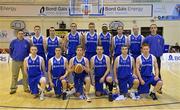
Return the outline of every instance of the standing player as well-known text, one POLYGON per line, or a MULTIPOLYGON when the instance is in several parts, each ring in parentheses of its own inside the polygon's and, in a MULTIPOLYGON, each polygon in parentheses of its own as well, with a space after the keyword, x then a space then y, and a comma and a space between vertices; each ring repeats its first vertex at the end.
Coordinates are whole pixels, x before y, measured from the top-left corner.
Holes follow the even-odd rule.
POLYGON ((103 88, 103 84, 104 82, 108 85, 109 89, 109 101, 113 101, 112 96, 112 91, 113 87, 112 78, 109 74, 110 74, 110 60, 109 56, 103 54, 103 47, 99 45, 96 50, 97 54, 91 58, 91 71, 92 75, 94 72, 95 78, 95 89, 96 93, 95 91, 96 96, 100 96, 106 93, 103 92, 105 92, 103 88))
POLYGON ((150 92, 150 96, 151 96, 153 100, 157 100, 156 93, 162 86, 162 82, 158 76, 159 76, 158 64, 157 63, 156 57, 155 57, 151 54, 149 53, 150 49, 148 44, 143 44, 142 47, 142 55, 141 55, 137 57, 136 66, 137 75, 140 81, 139 91, 138 89, 139 94, 142 94, 149 93, 150 87, 152 84, 154 87, 153 91, 150 92))
POLYGON ((26 75, 27 73, 28 77, 28 81, 31 92, 35 97, 35 98, 38 97, 39 93, 39 89, 38 86, 39 84, 41 88, 40 99, 40 100, 44 100, 44 92, 46 84, 46 78, 44 77, 45 67, 44 59, 41 56, 37 55, 37 51, 38 51, 36 46, 31 46, 30 51, 31 54, 27 57, 25 58, 24 63, 24 71, 26 75))
POLYGON ((103 47, 104 53, 105 55, 110 56, 112 55, 110 54, 111 48, 111 41, 112 35, 108 32, 108 28, 107 24, 103 24, 102 29, 102 31, 99 36, 100 42, 103 47))
POLYGON ((85 41, 83 41, 85 44, 85 54, 86 58, 88 58, 89 61, 93 55, 94 56, 96 53, 96 48, 98 44, 98 36, 96 32, 95 31, 95 25, 92 21, 90 24, 89 22, 89 32, 87 32, 85 37, 85 41))
POLYGON ((144 37, 143 36, 139 34, 139 28, 136 24, 133 28, 133 34, 132 34, 128 37, 129 39, 129 44, 130 48, 129 46, 130 52, 135 60, 140 54, 141 56, 141 46, 144 39, 144 37))
POLYGON ((65 100, 66 98, 66 96, 67 82, 65 78, 67 77, 68 73, 68 62, 66 58, 61 55, 62 51, 60 47, 56 47, 55 50, 55 56, 50 59, 48 63, 48 75, 51 88, 54 88, 55 93, 57 98, 59 98, 62 93, 62 99, 65 100), (61 91, 62 89, 63 91, 63 92, 61 91))
POLYGON ((47 59, 47 63, 48 61, 51 57, 55 56, 55 48, 59 46, 62 46, 60 45, 62 40, 61 41, 61 37, 60 39, 59 37, 55 35, 55 28, 54 27, 50 27, 49 32, 50 35, 49 36, 46 41, 46 45, 47 59))
POLYGON ((75 23, 71 23, 70 28, 71 26, 71 31, 72 32, 68 33, 68 35, 65 40, 65 46, 67 46, 67 59, 69 60, 76 55, 76 47, 81 44, 81 36, 79 32, 77 32, 77 24, 75 23))
POLYGON ((87 101, 87 102, 91 102, 91 100, 88 95, 89 95, 90 87, 91 83, 89 75, 89 70, 90 72, 89 66, 89 62, 87 58, 83 57, 84 50, 82 46, 80 44, 78 47, 77 45, 76 52, 76 56, 70 59, 69 66, 69 73, 73 73, 74 75, 74 83, 75 91, 76 91, 75 95, 81 98, 84 94, 85 92, 85 97, 87 101), (83 69, 82 73, 76 73, 75 71, 75 67, 77 64, 81 64, 83 68, 83 69), (85 91, 83 91, 83 85, 85 82, 85 91))
POLYGON ((124 35, 123 36, 123 31, 124 27, 122 26, 118 26, 117 29, 118 34, 117 35, 113 37, 112 42, 112 48, 114 52, 113 51, 114 55, 114 60, 117 56, 121 55, 121 48, 123 45, 127 45, 128 41, 127 37, 124 35))
POLYGON ((37 54, 38 55, 44 58, 44 60, 46 60, 45 53, 45 40, 44 36, 41 35, 41 27, 38 25, 37 24, 34 28, 35 35, 32 36, 30 40, 31 45, 35 45, 36 46, 38 51, 37 54))
POLYGON ((16 93, 17 87, 17 83, 20 70, 20 68, 23 76, 23 82, 24 92, 29 92, 27 81, 27 77, 26 74, 24 74, 23 62, 25 57, 27 57, 29 54, 30 45, 28 41, 24 39, 24 32, 21 30, 20 29, 17 33, 17 38, 13 40, 12 41, 10 44, 9 48, 10 52, 10 55, 12 59, 12 79, 11 86, 10 90, 11 88, 10 94, 12 94, 16 93))
POLYGON ((114 78, 116 83, 118 83, 120 91, 120 94, 125 96, 128 92, 128 86, 127 86, 128 84, 130 89, 131 87, 130 96, 133 100, 135 100, 139 98, 135 96, 137 95, 135 94, 139 85, 139 80, 138 80, 136 75, 135 72, 135 62, 133 58, 129 55, 128 54, 128 47, 126 45, 122 45, 124 46, 121 46, 121 50, 122 54, 116 57, 118 58, 115 59, 114 68, 114 78))

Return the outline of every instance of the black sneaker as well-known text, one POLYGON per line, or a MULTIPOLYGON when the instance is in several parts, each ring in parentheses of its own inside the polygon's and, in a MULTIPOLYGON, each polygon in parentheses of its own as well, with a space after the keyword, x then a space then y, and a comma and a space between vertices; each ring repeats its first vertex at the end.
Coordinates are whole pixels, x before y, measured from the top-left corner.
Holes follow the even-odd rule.
POLYGON ((112 93, 109 93, 108 98, 108 99, 111 103, 113 100, 112 93))
POLYGON ((67 93, 65 92, 63 92, 62 97, 63 100, 66 100, 67 98, 67 93))
POLYGON ((15 94, 16 93, 15 89, 14 91, 12 90, 11 89, 10 94, 15 94))
POLYGON ((155 93, 151 92, 150 95, 151 96, 153 100, 158 100, 158 99, 155 93))

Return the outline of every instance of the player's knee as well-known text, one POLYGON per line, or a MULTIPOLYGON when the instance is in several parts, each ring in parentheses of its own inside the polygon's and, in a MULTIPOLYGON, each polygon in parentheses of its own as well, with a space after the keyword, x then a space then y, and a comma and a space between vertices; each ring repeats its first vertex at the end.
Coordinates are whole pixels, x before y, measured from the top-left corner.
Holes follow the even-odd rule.
POLYGON ((41 84, 45 84, 46 82, 46 78, 45 77, 41 77, 40 82, 41 84))
POLYGON ((61 80, 61 83, 64 84, 66 83, 66 80, 62 79, 64 80, 61 80))
POLYGON ((106 78, 107 82, 111 83, 112 81, 112 77, 109 76, 106 78))
POLYGON ((164 85, 163 84, 163 82, 162 81, 158 81, 157 85, 160 86, 164 85))

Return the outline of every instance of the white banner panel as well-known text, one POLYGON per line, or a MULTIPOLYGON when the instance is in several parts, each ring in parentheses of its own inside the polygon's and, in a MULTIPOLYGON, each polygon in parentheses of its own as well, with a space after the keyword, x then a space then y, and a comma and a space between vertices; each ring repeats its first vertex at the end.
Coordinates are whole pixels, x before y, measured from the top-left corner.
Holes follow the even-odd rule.
POLYGON ((68 6, 47 6, 31 5, 0 5, 0 16, 69 16, 69 11, 68 6))
POLYGON ((131 17, 140 16, 147 17, 151 17, 153 13, 152 10, 152 5, 146 5, 148 4, 142 5, 138 5, 138 4, 136 5, 126 5, 110 6, 105 6, 104 10, 105 12, 105 16, 118 16, 131 17))
POLYGON ((8 63, 9 61, 9 54, 0 54, 0 63, 8 63))
POLYGON ((14 33, 14 31, 12 30, 0 30, 0 43, 5 42, 9 42, 16 37, 13 36, 15 36, 14 33))

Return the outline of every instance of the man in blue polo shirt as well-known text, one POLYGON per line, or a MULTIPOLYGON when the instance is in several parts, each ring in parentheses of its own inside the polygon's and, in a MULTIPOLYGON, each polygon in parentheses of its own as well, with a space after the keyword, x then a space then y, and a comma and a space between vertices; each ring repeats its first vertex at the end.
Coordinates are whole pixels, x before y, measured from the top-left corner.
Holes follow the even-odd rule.
POLYGON ((24 39, 24 32, 21 30, 20 29, 17 33, 17 38, 11 41, 9 48, 10 52, 10 55, 12 59, 12 78, 11 85, 10 90, 11 88, 10 94, 12 94, 16 93, 17 86, 17 82, 19 74, 20 68, 23 75, 23 82, 24 92, 29 92, 27 81, 27 77, 24 73, 23 64, 24 58, 28 56, 29 54, 30 45, 28 41, 24 39))
MULTIPOLYGON (((160 58, 163 54, 164 43, 164 39, 161 35, 157 34, 157 25, 155 24, 151 24, 150 27, 151 34, 144 39, 144 43, 145 43, 149 44, 150 48, 150 53, 154 55, 156 57, 158 65, 159 73, 159 78, 161 79, 160 69, 161 67, 161 60, 160 58)), ((162 91, 158 91, 158 92, 162 94, 162 91)))

